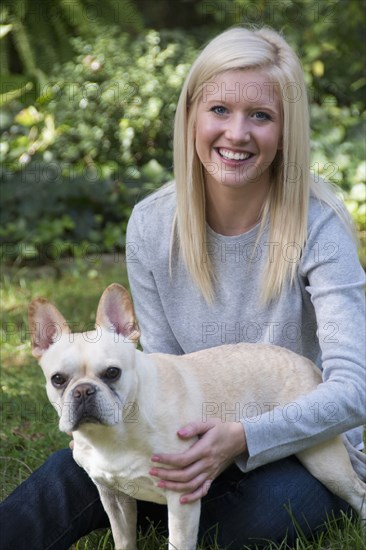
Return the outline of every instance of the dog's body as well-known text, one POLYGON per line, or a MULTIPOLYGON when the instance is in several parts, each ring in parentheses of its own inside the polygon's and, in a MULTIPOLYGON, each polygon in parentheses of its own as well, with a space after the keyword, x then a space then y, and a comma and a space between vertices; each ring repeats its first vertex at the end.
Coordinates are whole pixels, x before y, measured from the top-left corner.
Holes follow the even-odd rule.
MULTIPOLYGON (((126 291, 118 285, 110 285, 103 294, 97 311, 97 330, 89 333, 72 334, 57 309, 41 298, 30 305, 30 324, 33 336, 33 353, 39 360, 47 380, 47 395, 60 414, 60 430, 74 433, 74 458, 88 473, 98 487, 103 504, 109 517, 116 548, 120 550, 129 550, 136 547, 136 499, 168 504, 169 549, 195 549, 199 522, 200 503, 185 505, 179 504, 180 493, 159 488, 150 473, 151 456, 156 453, 177 453, 191 446, 193 440, 185 441, 177 437, 178 429, 190 422, 215 418, 239 421, 243 413, 249 414, 249 404, 255 404, 254 413, 268 410, 268 403, 284 405, 309 392, 321 382, 320 372, 310 361, 285 349, 269 345, 241 344, 218 347, 182 356, 159 354, 148 355, 136 350, 133 340, 137 337, 132 305, 126 291)), ((365 484, 356 476, 340 436, 296 455, 310 472, 326 486, 345 500, 366 520, 365 484)))

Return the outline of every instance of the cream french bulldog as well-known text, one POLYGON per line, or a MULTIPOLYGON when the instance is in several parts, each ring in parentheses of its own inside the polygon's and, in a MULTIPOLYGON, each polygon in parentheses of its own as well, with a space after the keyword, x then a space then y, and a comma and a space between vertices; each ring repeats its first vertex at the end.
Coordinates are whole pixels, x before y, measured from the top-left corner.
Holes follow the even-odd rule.
MULTIPOLYGON (((185 441, 178 438, 177 430, 189 422, 201 420, 208 411, 219 410, 212 404, 225 404, 227 410, 233 411, 238 404, 256 403, 265 410, 264 404, 274 402, 284 405, 315 388, 322 381, 318 369, 308 360, 285 349, 269 345, 251 344, 226 345, 181 356, 162 354, 146 354, 136 349, 136 341, 139 335, 129 294, 122 286, 113 283, 104 291, 98 306, 95 331, 73 334, 64 318, 54 306, 43 298, 36 299, 30 304, 29 315, 33 353, 39 361, 47 381, 47 395, 58 412, 60 431, 73 432, 74 442, 73 455, 77 463, 85 469, 98 488, 103 505, 109 517, 116 550, 131 550, 136 548, 136 499, 168 504, 169 550, 196 549, 201 501, 184 505, 179 502, 180 493, 159 488, 149 473, 153 453, 177 453, 191 446, 193 440, 185 441)), ((346 501, 366 520, 365 484, 356 475, 341 437, 336 438, 298 453, 297 457, 313 476, 346 501)))

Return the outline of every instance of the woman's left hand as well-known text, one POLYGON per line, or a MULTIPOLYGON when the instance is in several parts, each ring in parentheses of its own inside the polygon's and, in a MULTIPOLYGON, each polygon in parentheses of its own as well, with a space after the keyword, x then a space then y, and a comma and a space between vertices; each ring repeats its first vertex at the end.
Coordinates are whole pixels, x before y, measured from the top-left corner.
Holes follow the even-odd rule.
POLYGON ((206 495, 213 480, 233 461, 235 457, 247 450, 244 428, 239 422, 222 422, 218 419, 214 419, 207 422, 196 422, 188 424, 177 432, 179 437, 186 439, 198 436, 198 440, 186 452, 175 454, 157 454, 152 457, 151 461, 159 463, 159 466, 154 466, 149 473, 159 478, 158 486, 170 490, 182 492, 181 503, 188 503, 199 499, 206 495))

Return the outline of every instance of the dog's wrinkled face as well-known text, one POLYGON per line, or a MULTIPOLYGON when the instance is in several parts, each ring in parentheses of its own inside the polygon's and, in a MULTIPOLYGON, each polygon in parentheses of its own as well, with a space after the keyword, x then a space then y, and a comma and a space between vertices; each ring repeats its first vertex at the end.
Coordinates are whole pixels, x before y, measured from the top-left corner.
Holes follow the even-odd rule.
POLYGON ((56 409, 60 418, 60 430, 67 432, 75 431, 91 423, 112 426, 121 423, 128 403, 132 403, 134 398, 135 379, 134 358, 135 341, 138 336, 132 305, 126 290, 119 285, 110 285, 103 294, 98 307, 96 326, 96 330, 83 333, 71 333, 66 321, 54 306, 42 298, 32 301, 29 310, 29 316, 32 339, 33 353, 38 359, 47 380, 47 393, 50 401, 56 409))
POLYGON ((112 426, 122 421, 122 414, 127 404, 133 397, 132 391, 134 384, 134 356, 130 348, 134 346, 120 337, 121 342, 115 342, 117 335, 104 330, 98 341, 85 341, 86 335, 93 337, 92 333, 65 334, 45 352, 40 362, 47 381, 47 392, 49 400, 55 407, 60 417, 60 429, 65 432, 78 430, 84 423, 100 423, 108 426, 112 426))

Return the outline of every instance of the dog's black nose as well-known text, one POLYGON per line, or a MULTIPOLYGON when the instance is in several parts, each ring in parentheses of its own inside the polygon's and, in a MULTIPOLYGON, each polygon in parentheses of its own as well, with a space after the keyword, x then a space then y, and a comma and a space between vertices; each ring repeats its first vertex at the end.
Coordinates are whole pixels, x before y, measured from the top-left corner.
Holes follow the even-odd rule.
POLYGON ((84 383, 79 385, 73 390, 73 397, 77 399, 90 397, 92 395, 96 393, 96 387, 91 384, 84 383))

